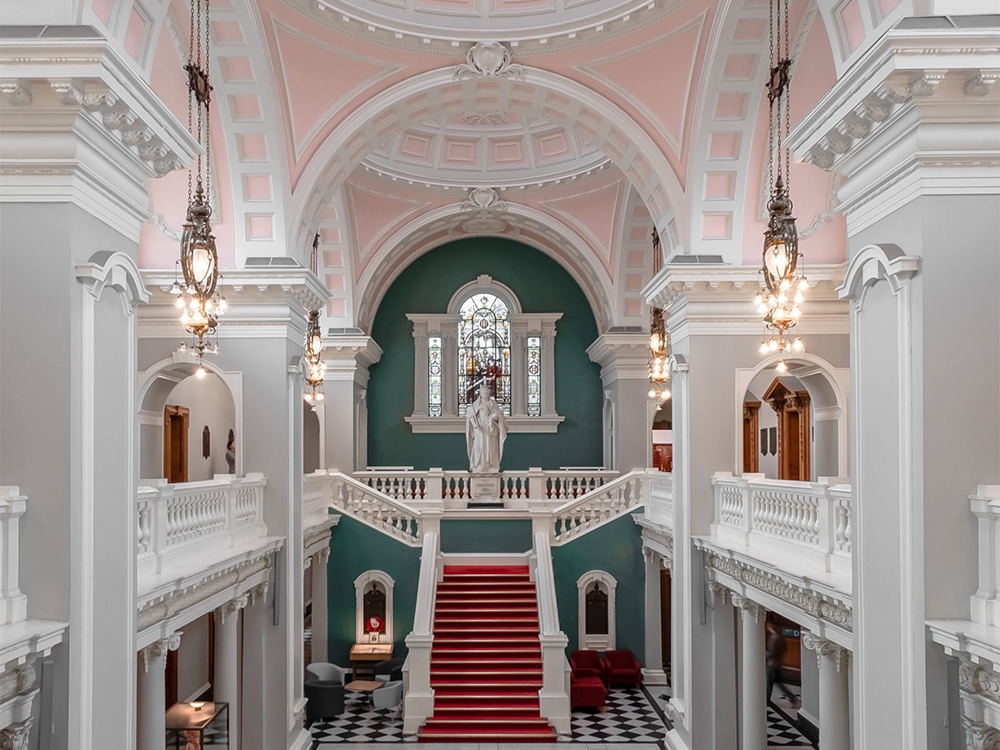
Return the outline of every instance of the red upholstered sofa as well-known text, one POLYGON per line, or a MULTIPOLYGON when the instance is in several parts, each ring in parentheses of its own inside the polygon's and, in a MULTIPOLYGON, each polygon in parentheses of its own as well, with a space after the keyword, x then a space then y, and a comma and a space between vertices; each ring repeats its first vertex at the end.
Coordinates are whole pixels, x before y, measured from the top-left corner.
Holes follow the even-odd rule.
POLYGON ((604 659, 605 667, 605 677, 607 684, 622 684, 639 685, 641 681, 641 666, 630 650, 608 650, 604 659))
POLYGON ((596 650, 576 650, 571 655, 569 661, 571 668, 573 678, 596 677, 604 683, 606 682, 606 667, 605 663, 596 650))
POLYGON ((593 707, 604 711, 606 706, 607 689, 600 677, 590 676, 579 676, 575 673, 571 674, 571 707, 575 709, 581 707, 593 707))

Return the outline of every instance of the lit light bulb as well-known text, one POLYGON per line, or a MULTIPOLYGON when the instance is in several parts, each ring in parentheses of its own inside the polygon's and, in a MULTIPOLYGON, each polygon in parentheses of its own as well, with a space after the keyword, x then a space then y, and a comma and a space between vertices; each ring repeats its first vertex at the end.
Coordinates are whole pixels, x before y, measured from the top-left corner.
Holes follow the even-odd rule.
POLYGON ((797 291, 794 300, 797 305, 801 303, 805 300, 804 296, 801 291, 797 291))
POLYGON ((784 292, 785 291, 783 291, 778 294, 777 300, 778 304, 783 305, 787 302, 787 297, 784 292))
POLYGON ((791 283, 787 278, 783 278, 780 284, 780 289, 783 291, 787 290, 791 287, 791 283))
POLYGON ((799 280, 799 289, 804 291, 810 287, 808 280, 804 277, 799 280))
POLYGON ((192 274, 196 281, 203 283, 206 279, 210 272, 213 264, 211 256, 208 250, 204 245, 198 244, 193 248, 192 259, 192 274))
POLYGON ((781 373, 787 372, 787 366, 783 360, 779 360, 776 366, 775 370, 781 373))
POLYGON ((219 345, 220 344, 216 343, 213 348, 212 353, 217 355, 219 352, 219 345))
POLYGON ((774 339, 772 338, 769 343, 768 346, 769 350, 773 352, 773 351, 777 351, 778 347, 778 342, 774 339))
POLYGON ((766 341, 762 340, 759 350, 760 354, 766 354, 768 351, 768 345, 766 341))
POLYGON ((326 395, 322 392, 318 392, 315 396, 316 401, 320 402, 324 400, 325 396, 326 395))
POLYGON ((179 296, 176 299, 175 303, 174 303, 177 308, 180 309, 185 307, 185 303, 183 298, 179 296))
POLYGON ((177 295, 181 295, 182 291, 181 287, 178 281, 175 279, 172 285, 169 290, 170 294, 177 295))
POLYGON ((795 305, 791 311, 791 315, 793 318, 797 318, 801 316, 801 311, 798 306, 799 305, 795 305))
POLYGON ((759 308, 762 304, 763 300, 762 296, 759 292, 755 297, 753 301, 753 304, 759 308))
POLYGON ((770 307, 774 307, 777 303, 777 299, 772 293, 768 298, 767 302, 770 307))
POLYGON ((309 393, 304 393, 304 400, 311 403, 312 401, 312 395, 309 393))
POLYGON ((671 394, 669 390, 665 389, 660 392, 660 398, 665 400, 670 398, 671 394))
POLYGON ((650 389, 648 393, 648 397, 651 398, 655 398, 658 392, 654 389, 650 389))
POLYGON ((203 366, 199 366, 195 374, 198 379, 203 379, 206 375, 206 371, 203 366))
POLYGON ((218 305, 219 312, 221 313, 226 311, 228 307, 228 303, 225 297, 220 297, 218 305))
POLYGON ((792 348, 796 351, 802 351, 804 348, 804 344, 800 338, 796 338, 793 343, 792 348))
POLYGON ((185 310, 180 317, 180 321, 183 325, 187 325, 190 321, 190 317, 187 311, 185 310))

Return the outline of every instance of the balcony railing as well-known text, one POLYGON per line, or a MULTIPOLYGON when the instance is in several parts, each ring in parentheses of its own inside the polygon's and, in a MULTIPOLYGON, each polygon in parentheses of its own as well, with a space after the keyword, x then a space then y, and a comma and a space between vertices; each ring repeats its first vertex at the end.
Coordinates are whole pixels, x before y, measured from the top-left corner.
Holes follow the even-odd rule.
POLYGON ((243 541, 263 536, 266 532, 263 517, 264 488, 267 482, 262 474, 250 474, 242 478, 227 478, 171 485, 162 480, 151 486, 139 486, 137 493, 137 562, 140 575, 162 572, 174 559, 230 547, 243 541))
POLYGON ((761 475, 746 475, 738 478, 727 472, 719 472, 712 478, 715 506, 715 521, 712 526, 714 536, 739 542, 747 546, 798 556, 827 571, 849 575, 851 570, 851 487, 846 484, 822 482, 816 483, 766 479, 761 475))
MULTIPOLYGON (((554 471, 532 469, 525 471, 506 471, 501 473, 500 501, 548 500, 558 502, 579 497, 616 478, 619 472, 597 469, 570 469, 554 471)), ((438 468, 426 471, 404 470, 379 470, 355 472, 353 477, 371 488, 394 499, 406 501, 437 500, 468 500, 471 475, 464 471, 446 471, 438 468)))

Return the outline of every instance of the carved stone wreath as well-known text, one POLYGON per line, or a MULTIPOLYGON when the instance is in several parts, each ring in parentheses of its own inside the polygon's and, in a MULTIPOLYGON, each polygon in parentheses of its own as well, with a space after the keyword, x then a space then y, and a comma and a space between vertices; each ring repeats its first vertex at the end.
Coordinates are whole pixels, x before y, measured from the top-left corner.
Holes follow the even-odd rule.
POLYGON ((499 213, 507 210, 508 204, 500 199, 498 191, 490 187, 479 187, 470 189, 468 199, 460 204, 460 209, 464 211, 470 210, 475 211, 490 211, 499 213))
POLYGON ((511 51, 499 41, 481 41, 474 44, 469 50, 466 57, 466 63, 458 65, 453 72, 453 80, 470 80, 488 78, 508 79, 522 81, 525 76, 523 67, 517 64, 511 64, 511 51))

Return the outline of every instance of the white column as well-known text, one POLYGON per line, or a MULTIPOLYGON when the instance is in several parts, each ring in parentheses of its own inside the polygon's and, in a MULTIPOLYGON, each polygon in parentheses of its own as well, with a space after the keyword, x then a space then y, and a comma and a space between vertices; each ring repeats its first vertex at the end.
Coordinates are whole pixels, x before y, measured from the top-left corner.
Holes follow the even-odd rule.
POLYGON ((735 618, 733 610, 726 601, 730 591, 716 581, 714 571, 708 570, 710 600, 712 611, 712 650, 714 666, 714 699, 712 703, 712 720, 715 726, 715 749, 738 748, 738 728, 732 717, 736 715, 738 710, 737 687, 735 618))
POLYGON ((442 382, 442 412, 444 416, 455 416, 459 413, 457 408, 458 400, 458 373, 459 369, 457 340, 458 332, 458 324, 456 322, 442 327, 441 333, 442 339, 442 365, 443 369, 442 382))
POLYGON ((555 392, 554 346, 556 331, 555 322, 545 322, 542 327, 541 344, 542 390, 542 397, 541 406, 543 415, 556 415, 555 392))
POLYGON ((819 701, 820 705, 819 728, 819 746, 821 750, 849 750, 850 744, 848 669, 849 652, 839 645, 810 633, 802 633, 802 646, 816 653, 819 672, 819 701))
POLYGON ((741 750, 765 750, 767 733, 766 700, 765 690, 766 686, 765 639, 765 611, 762 606, 740 595, 733 594, 733 604, 740 610, 742 625, 742 645, 741 658, 742 664, 740 714, 741 738, 741 750))
POLYGON ((429 365, 428 356, 428 330, 426 322, 413 322, 414 353, 414 405, 413 412, 414 416, 426 416, 428 411, 428 369, 429 365))
POLYGON ((140 666, 137 688, 137 750, 162 750, 165 746, 165 713, 166 691, 165 678, 166 652, 179 649, 181 633, 177 632, 144 648, 139 652, 140 666))
POLYGON ((271 624, 271 612, 267 605, 268 581, 264 581, 249 591, 249 603, 243 614, 244 619, 243 638, 242 705, 244 709, 240 718, 242 745, 241 750, 266 750, 266 741, 264 726, 266 697, 269 691, 266 679, 265 631, 271 624))
POLYGON ((527 361, 526 342, 528 334, 525 325, 514 322, 511 351, 511 415, 527 415, 527 361))
POLYGON ((316 553, 312 566, 312 662, 328 662, 328 562, 331 550, 327 547, 316 553))
POLYGON ((662 653, 661 628, 662 610, 660 592, 660 580, 662 565, 662 557, 652 549, 644 548, 643 553, 645 568, 645 666, 642 671, 644 683, 651 685, 667 685, 666 676, 662 668, 662 653))
POLYGON ((215 701, 228 703, 230 748, 239 748, 239 729, 240 725, 238 713, 239 705, 238 638, 238 619, 240 610, 247 606, 249 595, 245 594, 228 602, 215 610, 215 683, 212 688, 215 701))

